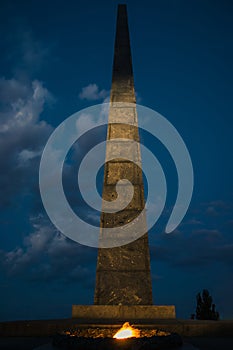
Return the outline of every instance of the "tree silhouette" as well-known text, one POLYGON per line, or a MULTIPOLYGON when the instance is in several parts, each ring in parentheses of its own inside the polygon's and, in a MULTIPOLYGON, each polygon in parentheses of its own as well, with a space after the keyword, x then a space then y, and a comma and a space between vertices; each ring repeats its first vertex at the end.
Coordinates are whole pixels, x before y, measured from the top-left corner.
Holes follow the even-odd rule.
POLYGON ((207 289, 203 289, 202 294, 202 296, 199 292, 196 297, 197 302, 196 311, 196 319, 199 320, 219 320, 219 314, 215 309, 216 305, 212 303, 213 300, 207 289))

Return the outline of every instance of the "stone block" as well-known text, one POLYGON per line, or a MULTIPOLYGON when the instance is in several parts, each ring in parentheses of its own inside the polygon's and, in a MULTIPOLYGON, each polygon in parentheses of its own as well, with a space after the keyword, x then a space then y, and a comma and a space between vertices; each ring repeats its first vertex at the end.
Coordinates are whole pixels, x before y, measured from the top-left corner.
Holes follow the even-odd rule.
POLYGON ((126 245, 120 247, 116 247, 113 249, 99 249, 98 258, 98 268, 103 270, 122 271, 130 270, 135 271, 139 271, 143 269, 149 270, 149 251, 146 257, 145 253, 148 249, 148 238, 146 234, 144 236, 137 240, 133 242, 126 245))
POLYGON ((140 149, 139 144, 133 141, 125 139, 120 139, 118 140, 109 140, 107 141, 106 150, 106 161, 111 161, 113 158, 116 162, 118 159, 122 159, 129 160, 137 164, 141 164, 140 149))
MULTIPOLYGON (((134 191, 132 200, 130 202, 125 208, 125 210, 129 209, 138 210, 142 210, 144 207, 144 198, 142 198, 142 194, 140 190, 139 185, 134 185, 133 188, 134 191)), ((111 207, 115 209, 117 212, 119 205, 119 204, 117 204, 116 200, 118 197, 118 195, 116 191, 116 186, 114 185, 105 185, 103 190, 102 197, 104 200, 112 202, 112 206, 111 207), (114 200, 116 203, 115 207, 114 205, 114 200)), ((127 187, 128 189, 128 185, 122 185, 118 186, 123 190, 119 192, 122 194, 121 195, 121 199, 119 202, 121 206, 121 204, 126 202, 128 194, 127 187)))
MULTIPOLYGON (((112 162, 107 162, 105 166, 105 184, 116 184, 119 180, 124 179, 128 179, 131 183, 135 185, 138 184, 142 184, 142 175, 141 168, 139 167, 135 164, 129 161, 125 161, 121 160, 116 162, 110 161, 112 162)), ((143 191, 143 186, 141 186, 141 190, 143 191)))
POLYGON ((134 320, 145 320, 168 319, 176 319, 175 307, 174 305, 166 306, 144 305, 90 305, 72 305, 72 317, 80 319, 101 319, 99 320, 107 319, 118 320, 118 319, 127 321, 134 320))
POLYGON ((119 123, 115 123, 117 124, 109 124, 108 138, 111 139, 118 138, 122 138, 134 140, 138 142, 139 142, 139 139, 138 128, 132 125, 119 123))
POLYGON ((128 107, 123 107, 118 106, 114 107, 110 107, 109 112, 109 124, 114 123, 121 123, 132 124, 136 123, 137 119, 136 118, 136 109, 130 106, 128 107))

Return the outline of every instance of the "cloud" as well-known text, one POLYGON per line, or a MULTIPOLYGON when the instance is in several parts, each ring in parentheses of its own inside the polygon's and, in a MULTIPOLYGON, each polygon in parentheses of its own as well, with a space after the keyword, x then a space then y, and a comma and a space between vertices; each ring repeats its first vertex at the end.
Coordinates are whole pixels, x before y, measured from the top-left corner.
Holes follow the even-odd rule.
POLYGON ((0 79, 0 98, 1 104, 13 103, 14 102, 20 99, 25 99, 29 93, 30 91, 29 87, 25 84, 23 84, 14 78, 10 79, 6 79, 2 76, 0 79))
POLYGON ((181 224, 182 226, 187 225, 193 225, 191 226, 198 225, 203 225, 203 221, 202 223, 201 221, 194 218, 193 218, 189 220, 185 222, 184 222, 181 224))
POLYGON ((25 149, 23 150, 19 153, 18 160, 18 164, 22 165, 26 163, 28 164, 29 161, 35 158, 36 158, 41 155, 41 151, 33 151, 25 149))
POLYGON ((94 84, 90 84, 87 86, 82 88, 81 94, 80 92, 79 94, 79 98, 82 100, 87 99, 85 100, 91 101, 104 100, 108 97, 109 93, 109 92, 104 89, 102 90, 100 90, 97 84, 93 83, 94 84))
POLYGON ((211 217, 212 216, 214 217, 221 216, 224 214, 228 213, 231 208, 230 204, 225 201, 221 200, 215 200, 210 202, 202 203, 201 206, 206 209, 205 210, 206 215, 211 217))
POLYGON ((23 28, 16 23, 13 24, 15 29, 10 38, 8 37, 5 38, 6 44, 10 49, 8 50, 7 59, 8 63, 10 63, 12 67, 12 72, 15 76, 23 78, 26 80, 29 76, 33 76, 42 68, 44 64, 47 64, 48 60, 54 57, 51 53, 51 49, 54 45, 50 43, 48 44, 43 43, 35 37, 34 33, 28 28, 23 28))
POLYGON ((22 82, 14 78, 6 80, 3 76, 0 80, 0 104, 1 108, 0 117, 0 165, 2 170, 0 176, 0 189, 1 193, 0 206, 10 204, 15 194, 30 190, 35 184, 38 175, 39 159, 46 141, 53 129, 49 124, 39 118, 45 109, 46 105, 50 105, 54 100, 52 95, 43 85, 40 81, 36 80, 30 83, 22 82))
POLYGON ((75 279, 80 281, 81 279, 85 286, 89 286, 91 271, 96 263, 96 250, 94 249, 82 246, 68 239, 57 231, 49 222, 40 215, 36 218, 31 219, 32 222, 33 232, 24 238, 22 247, 17 247, 11 251, 6 252, 2 250, 0 252, 2 268, 8 276, 20 276, 20 278, 32 281, 62 280, 67 282, 71 282, 75 279))
POLYGON ((21 42, 21 47, 22 61, 25 65, 36 66, 41 65, 49 55, 49 48, 41 44, 40 41, 36 40, 35 39, 30 31, 25 31, 21 33, 20 44, 21 42))
POLYGON ((151 245, 151 258, 157 261, 162 261, 168 263, 169 265, 176 266, 199 268, 202 266, 203 268, 216 262, 225 264, 231 266, 233 262, 233 246, 229 240, 223 235, 223 233, 216 229, 197 229, 199 230, 194 230, 190 233, 188 232, 180 231, 174 234, 174 233, 170 235, 162 234, 156 245, 151 245))
MULTIPOLYGON (((101 100, 106 103, 110 101, 110 93, 109 91, 104 89, 100 90, 99 86, 95 83, 90 83, 90 84, 82 88, 81 92, 79 94, 79 98, 82 100, 94 101, 101 100)), ((135 91, 135 94, 138 105, 139 104, 142 102, 142 98, 139 93, 135 91)))
POLYGON ((210 206, 206 209, 206 214, 212 216, 217 216, 218 215, 218 211, 214 208, 216 207, 210 206))
POLYGON ((137 104, 141 104, 142 102, 142 98, 140 94, 136 91, 135 92, 136 100, 137 104))

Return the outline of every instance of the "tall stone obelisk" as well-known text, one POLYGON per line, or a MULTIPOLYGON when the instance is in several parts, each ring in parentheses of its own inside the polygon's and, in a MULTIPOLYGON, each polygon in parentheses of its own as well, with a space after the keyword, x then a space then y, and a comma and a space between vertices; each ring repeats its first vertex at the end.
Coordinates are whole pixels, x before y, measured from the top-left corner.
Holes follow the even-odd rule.
MULTIPOLYGON (((110 201, 115 200, 117 196, 116 189, 117 182, 122 179, 128 179, 134 187, 134 195, 129 205, 124 209, 114 213, 102 213, 101 218, 101 228, 119 227, 119 233, 121 226, 125 225, 135 219, 141 213, 145 206, 144 197, 144 190, 142 172, 141 168, 136 164, 121 157, 121 152, 126 153, 134 152, 134 158, 140 161, 140 146, 135 147, 135 141, 139 141, 135 94, 130 44, 126 5, 118 5, 117 26, 116 31, 112 82, 107 139, 106 154, 111 153, 115 154, 115 159, 105 163, 103 192, 102 196, 103 200, 110 201), (116 142, 112 139, 120 139, 124 140, 116 142)), ((99 248, 98 255, 96 277, 96 285, 94 303, 97 305, 152 305, 152 292, 150 268, 150 260, 148 242, 148 234, 145 226, 145 234, 138 239, 128 244, 112 248, 99 248)), ((143 225, 146 226, 146 220, 143 225)))
POLYGON ((138 320, 175 319, 175 305, 152 305, 152 292, 150 268, 150 260, 145 215, 141 220, 137 220, 145 205, 144 196, 144 189, 141 165, 140 147, 138 142, 139 137, 133 74, 126 6, 127 5, 118 5, 117 23, 111 93, 107 139, 103 192, 102 196, 103 200, 114 204, 117 200, 116 184, 124 178, 130 181, 119 186, 124 186, 122 193, 128 193, 127 186, 131 183, 134 189, 132 199, 125 208, 114 212, 106 212, 103 207, 101 216, 100 231, 100 238, 114 243, 114 239, 118 240, 124 236, 124 226, 132 225, 131 236, 135 235, 135 229, 134 222, 140 221, 143 235, 138 235, 136 240, 132 239, 125 244, 118 246, 109 244, 114 248, 99 248, 97 264, 94 305, 72 305, 72 317, 82 320, 86 323, 105 319, 109 320, 138 320), (105 231, 109 228, 114 229, 117 234, 109 237, 105 231))

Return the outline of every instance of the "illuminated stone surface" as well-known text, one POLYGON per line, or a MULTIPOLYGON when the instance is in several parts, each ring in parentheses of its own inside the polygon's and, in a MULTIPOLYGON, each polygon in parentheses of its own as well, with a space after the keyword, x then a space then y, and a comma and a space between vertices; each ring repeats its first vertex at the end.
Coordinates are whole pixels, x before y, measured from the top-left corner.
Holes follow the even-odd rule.
MULTIPOLYGON (((100 240, 104 237, 104 241, 113 242, 113 237, 104 236, 104 228, 117 228, 117 239, 125 237, 124 224, 132 225, 134 218, 138 221, 138 217, 144 208, 144 189, 141 165, 140 145, 134 142, 139 142, 138 126, 131 55, 127 20, 126 5, 118 5, 117 25, 110 106, 107 136, 106 159, 104 174, 104 183, 102 196, 105 201, 111 201, 115 209, 114 202, 117 198, 116 185, 119 180, 126 179, 133 185, 134 190, 131 202, 123 209, 115 213, 102 212, 100 226, 100 240), (120 157, 123 155, 129 157, 132 161, 120 157), (121 139, 116 141, 112 139, 121 139)), ((129 244, 113 248, 100 248, 98 252, 94 305, 72 305, 72 317, 81 322, 92 322, 95 318, 99 322, 110 322, 123 321, 152 322, 157 319, 176 319, 175 306, 152 306, 152 292, 147 228, 145 214, 140 221, 140 228, 145 234, 138 239, 133 241, 129 244)), ((120 184, 125 187, 121 199, 124 200, 129 184, 120 184)), ((132 230, 131 235, 135 235, 135 230, 132 230)))
MULTIPOLYGON (((102 213, 101 218, 101 228, 119 227, 119 235, 122 233, 120 227, 130 222, 140 214, 144 207, 144 191, 142 173, 139 165, 141 164, 140 147, 134 141, 139 141, 136 106, 130 45, 128 28, 126 6, 120 4, 118 11, 113 70, 108 130, 107 137, 106 160, 109 154, 115 160, 108 161, 105 166, 103 193, 103 199, 109 201, 115 200, 117 197, 115 186, 118 181, 122 179, 128 179, 134 187, 134 195, 132 200, 126 208, 116 213, 102 213), (128 158, 133 159, 137 164, 123 159, 123 155, 128 158), (114 141, 113 138, 121 138, 121 141, 114 141), (128 125, 123 123, 131 123, 134 125, 128 125), (129 102, 129 106, 124 104, 129 102), (119 102, 125 103, 118 105, 119 102), (134 103, 133 107, 130 103, 134 103)), ((95 296, 94 301, 95 305, 152 305, 152 292, 150 268, 150 262, 146 222, 146 220, 142 220, 142 228, 145 233, 142 237, 131 243, 120 247, 112 248, 100 248, 98 254, 95 296)))

